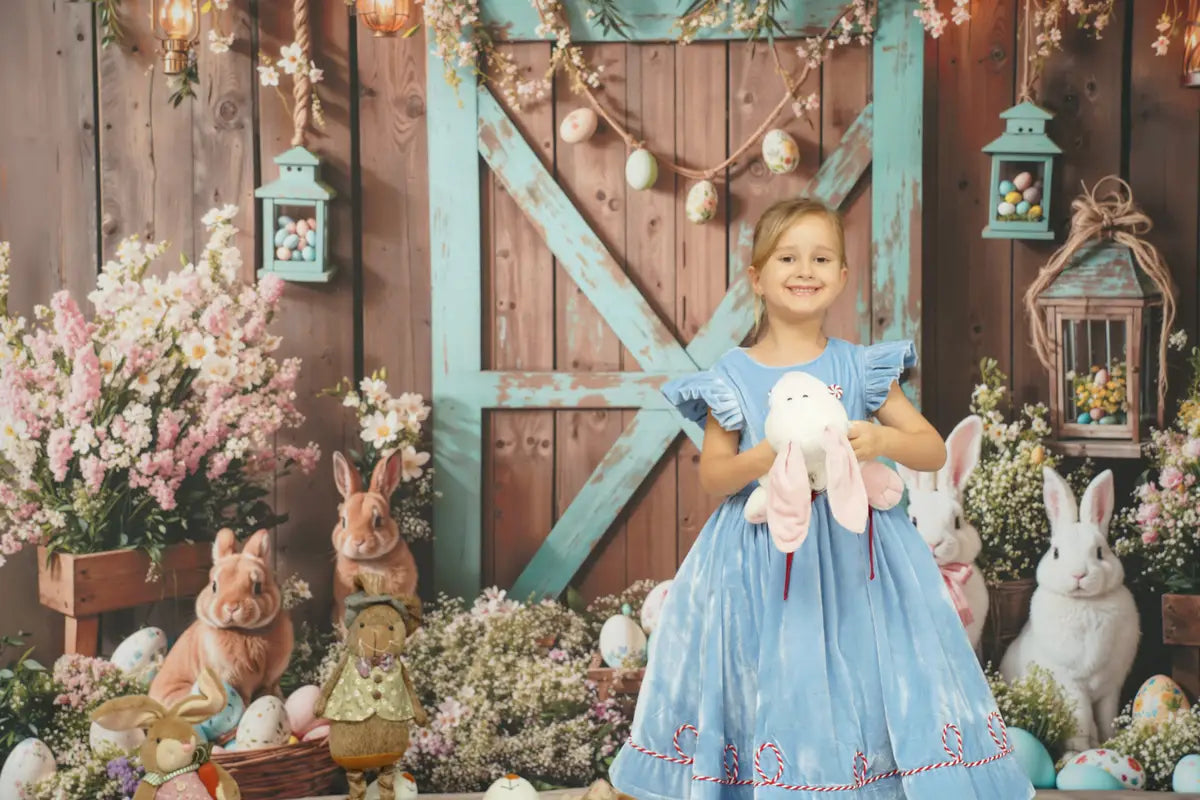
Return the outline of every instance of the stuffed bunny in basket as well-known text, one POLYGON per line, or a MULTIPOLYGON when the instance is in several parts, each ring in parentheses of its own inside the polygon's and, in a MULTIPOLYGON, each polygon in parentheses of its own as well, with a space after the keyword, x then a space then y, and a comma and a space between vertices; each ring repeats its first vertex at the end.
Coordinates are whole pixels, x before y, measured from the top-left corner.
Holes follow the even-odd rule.
POLYGON ((1075 497, 1066 481, 1054 470, 1044 467, 1044 500, 1051 527, 1049 549, 1037 566, 1037 587, 1032 597, 1029 620, 1007 650, 1000 664, 1001 677, 1010 682, 1027 674, 1034 663, 1048 670, 1075 705, 1076 735, 1066 743, 1071 752, 1093 748, 1111 736, 1123 685, 1135 659, 1140 633, 1139 616, 1132 594, 1124 584, 1123 565, 1107 544, 1108 531, 1114 505, 1113 472, 1106 470, 1091 480, 1076 514, 1075 497))
POLYGON ((962 420, 946 438, 947 462, 938 472, 918 472, 899 465, 898 470, 909 491, 908 510, 911 520, 932 552, 952 601, 964 626, 972 647, 978 647, 989 607, 989 595, 982 573, 974 563, 982 548, 980 533, 965 517, 962 506, 964 489, 980 459, 984 424, 979 416, 971 415, 962 420))
POLYGON ((774 545, 789 556, 800 547, 808 533, 813 493, 826 491, 832 515, 842 527, 859 534, 867 528, 869 507, 885 510, 897 505, 904 491, 899 475, 880 462, 859 463, 847 438, 850 423, 837 387, 830 387, 809 373, 794 371, 783 375, 771 389, 764 435, 777 453, 773 466, 747 500, 743 514, 749 523, 767 523, 774 545))
POLYGON ((146 772, 131 800, 240 800, 241 794, 236 782, 221 766, 208 760, 209 750, 193 726, 208 719, 223 709, 227 701, 224 687, 211 669, 200 672, 199 683, 202 694, 186 696, 169 708, 145 695, 119 697, 105 702, 93 711, 91 717, 99 726, 112 731, 147 730, 146 738, 140 749, 140 756, 146 772))

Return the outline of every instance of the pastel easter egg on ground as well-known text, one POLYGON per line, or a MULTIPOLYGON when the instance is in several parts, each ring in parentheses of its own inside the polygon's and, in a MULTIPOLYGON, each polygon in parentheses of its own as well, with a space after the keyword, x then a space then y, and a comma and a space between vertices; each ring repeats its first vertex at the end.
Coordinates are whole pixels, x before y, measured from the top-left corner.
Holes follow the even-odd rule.
POLYGON ((491 784, 483 796, 483 800, 538 800, 538 792, 528 780, 513 773, 508 773, 491 784))
POLYGON ((1035 788, 1056 788, 1056 775, 1053 761, 1045 747, 1036 737, 1022 728, 1011 727, 1007 729, 1014 756, 1035 788))
POLYGON ((628 185, 635 190, 644 190, 653 186, 657 178, 658 166, 654 156, 648 151, 644 149, 637 149, 628 157, 625 167, 625 174, 628 185))
POLYGON ((277 697, 268 695, 258 698, 247 708, 237 728, 237 740, 239 749, 248 750, 285 744, 290 736, 288 728, 287 713, 283 701, 277 697))
MULTIPOLYGON (((226 703, 222 710, 208 719, 194 726, 209 741, 213 741, 231 731, 237 729, 246 709, 241 696, 227 681, 224 685, 226 696, 226 703)), ((197 683, 193 685, 190 691, 194 694, 200 694, 201 690, 197 683)))
POLYGON ((5 800, 30 797, 28 791, 32 785, 55 774, 57 770, 54 755, 46 744, 34 737, 22 741, 12 750, 0 771, 0 797, 5 800))
POLYGON ((674 581, 669 579, 658 583, 647 595, 642 605, 640 617, 643 629, 649 634, 656 628, 668 593, 674 581))
POLYGON ((1057 776, 1057 788, 1066 791, 1114 791, 1124 789, 1123 784, 1109 773, 1098 767, 1071 763, 1066 766, 1057 776))
POLYGON ((699 224, 710 220, 716 213, 718 198, 715 187, 711 181, 704 180, 698 182, 689 190, 686 201, 686 214, 689 221, 699 224))
POLYGON ((298 688, 288 697, 285 703, 290 731, 300 737, 324 721, 318 719, 314 712, 314 706, 320 695, 320 687, 313 685, 306 685, 298 688))
POLYGON ((1133 700, 1132 716, 1136 723, 1141 724, 1151 723, 1156 724, 1173 712, 1190 709, 1190 703, 1179 685, 1169 677, 1161 674, 1148 678, 1137 691, 1133 700))
POLYGON ((628 662, 641 664, 645 661, 647 640, 644 632, 629 616, 618 614, 609 618, 602 627, 599 639, 601 656, 609 667, 617 668, 628 662))
POLYGON ((155 666, 159 656, 165 655, 167 648, 167 640, 164 632, 156 627, 146 627, 135 632, 120 643, 114 651, 110 662, 128 674, 139 678, 148 686, 147 673, 155 666))
POLYGON ((135 729, 124 731, 114 731, 103 727, 92 721, 89 733, 89 745, 92 752, 98 755, 112 757, 130 754, 139 748, 145 740, 146 734, 142 729, 135 729))
POLYGON ((1172 789, 1178 793, 1200 793, 1200 755, 1190 754, 1184 756, 1175 767, 1172 780, 1172 789))
POLYGON ((575 110, 566 115, 560 125, 560 136, 566 143, 578 143, 586 140, 592 136, 597 129, 598 117, 592 109, 584 107, 575 110))
POLYGON ((782 129, 771 129, 764 137, 762 145, 762 154, 764 163, 773 174, 784 174, 793 171, 799 165, 799 149, 797 143, 791 135, 782 129))
POLYGON ((1099 768, 1107 772, 1120 783, 1117 788, 1141 790, 1145 788, 1146 778, 1144 770, 1137 760, 1105 748, 1087 750, 1073 757, 1069 763, 1074 766, 1087 766, 1099 768))

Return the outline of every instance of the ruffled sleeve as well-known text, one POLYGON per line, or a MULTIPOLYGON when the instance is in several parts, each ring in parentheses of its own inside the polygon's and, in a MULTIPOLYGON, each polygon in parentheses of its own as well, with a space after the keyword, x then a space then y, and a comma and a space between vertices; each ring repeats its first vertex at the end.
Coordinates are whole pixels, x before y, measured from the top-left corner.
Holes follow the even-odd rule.
POLYGON ((907 340, 890 342, 882 342, 865 347, 864 366, 864 381, 866 406, 868 413, 875 413, 886 400, 893 382, 897 382, 905 370, 914 367, 917 363, 917 354, 914 342, 907 340))
POLYGON ((729 431, 741 430, 745 421, 737 395, 724 377, 713 371, 704 371, 673 380, 663 385, 661 391, 667 398, 687 418, 703 427, 709 409, 722 428, 729 431))

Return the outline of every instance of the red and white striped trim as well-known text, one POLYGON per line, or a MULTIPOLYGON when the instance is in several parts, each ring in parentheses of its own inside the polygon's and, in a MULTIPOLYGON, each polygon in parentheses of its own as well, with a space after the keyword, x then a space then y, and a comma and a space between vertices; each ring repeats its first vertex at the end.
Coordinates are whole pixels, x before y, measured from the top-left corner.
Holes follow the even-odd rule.
MULTIPOLYGON (((773 742, 762 743, 756 750, 754 760, 755 779, 740 779, 737 750, 733 744, 726 745, 723 754, 725 778, 693 774, 692 780, 736 786, 770 787, 793 791, 818 792, 837 792, 857 790, 882 780, 899 777, 908 777, 947 767, 973 768, 985 765, 1011 754, 1006 725, 999 712, 991 712, 986 719, 989 734, 997 746, 997 753, 974 761, 965 761, 962 734, 958 726, 952 723, 945 725, 942 732, 942 746, 948 757, 945 761, 904 770, 898 769, 872 776, 868 776, 868 759, 864 753, 856 751, 851 768, 852 783, 839 785, 813 785, 783 783, 784 764, 781 752, 773 742), (774 758, 775 766, 774 775, 768 775, 763 763, 763 753, 769 751, 774 758)), ((629 746, 641 753, 672 763, 694 765, 694 757, 687 755, 679 745, 679 735, 688 730, 698 739, 698 730, 688 723, 679 727, 674 734, 673 745, 679 757, 673 757, 655 752, 628 740, 629 746)))

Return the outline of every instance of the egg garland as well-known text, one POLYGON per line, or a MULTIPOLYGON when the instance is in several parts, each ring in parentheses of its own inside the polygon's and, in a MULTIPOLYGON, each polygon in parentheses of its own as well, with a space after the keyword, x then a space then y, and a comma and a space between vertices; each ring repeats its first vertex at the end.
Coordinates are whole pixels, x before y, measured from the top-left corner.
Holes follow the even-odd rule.
POLYGON ((772 174, 784 174, 789 173, 796 169, 799 164, 799 148, 794 138, 783 129, 771 129, 764 137, 762 144, 762 155, 764 163, 772 174))
POLYGON ((560 124, 559 131, 560 137, 564 142, 573 144, 585 141, 594 134, 598 126, 598 116, 591 108, 582 107, 575 110, 566 115, 560 124))
POLYGON ((651 188, 656 181, 658 173, 658 167, 656 159, 648 150, 640 148, 633 151, 628 157, 625 167, 625 175, 628 185, 632 188, 639 191, 651 188))
POLYGON ((275 255, 278 260, 316 261, 317 234, 315 218, 301 219, 297 221, 288 216, 279 216, 273 242, 276 247, 275 255))
POLYGON ((647 638, 640 626, 633 621, 631 607, 627 603, 622 606, 621 613, 610 617, 602 626, 599 638, 601 656, 607 666, 615 669, 644 666, 647 649, 647 638))
POLYGON ((998 220, 1009 221, 1028 221, 1037 222, 1042 220, 1043 212, 1040 202, 1042 195, 1042 184, 1040 180, 1035 180, 1030 172, 1026 171, 1018 174, 1011 179, 1002 179, 997 186, 997 195, 996 214, 998 220))
POLYGON ((696 224, 701 224, 713 218, 717 210, 718 196, 714 184, 708 180, 703 180, 696 183, 689 191, 686 199, 685 212, 689 221, 696 224))

